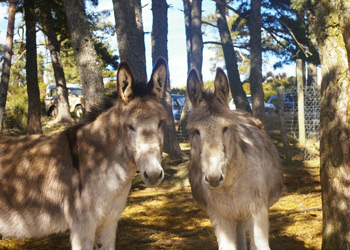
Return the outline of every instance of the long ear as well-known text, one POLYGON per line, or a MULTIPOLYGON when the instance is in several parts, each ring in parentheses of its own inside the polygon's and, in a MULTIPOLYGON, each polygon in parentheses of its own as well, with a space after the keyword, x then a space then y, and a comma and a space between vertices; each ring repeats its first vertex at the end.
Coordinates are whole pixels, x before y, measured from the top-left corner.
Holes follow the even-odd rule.
POLYGON ((225 73, 224 72, 221 68, 217 68, 216 74, 214 82, 215 91, 214 92, 215 96, 222 104, 227 105, 228 105, 229 101, 229 87, 228 80, 225 73))
POLYGON ((168 71, 167 64, 165 59, 161 57, 159 57, 156 62, 154 66, 150 81, 149 80, 148 87, 150 88, 150 92, 155 96, 158 101, 162 99, 165 91, 166 86, 168 79, 168 71))
POLYGON ((198 75, 197 71, 193 68, 194 69, 191 69, 188 75, 187 82, 187 93, 190 100, 194 108, 195 107, 196 108, 202 100, 202 84, 198 76, 198 75))
POLYGON ((119 96, 125 104, 132 100, 133 96, 133 89, 132 91, 133 79, 132 74, 129 66, 127 62, 126 61, 122 61, 119 66, 118 68, 117 79, 117 91, 119 96))

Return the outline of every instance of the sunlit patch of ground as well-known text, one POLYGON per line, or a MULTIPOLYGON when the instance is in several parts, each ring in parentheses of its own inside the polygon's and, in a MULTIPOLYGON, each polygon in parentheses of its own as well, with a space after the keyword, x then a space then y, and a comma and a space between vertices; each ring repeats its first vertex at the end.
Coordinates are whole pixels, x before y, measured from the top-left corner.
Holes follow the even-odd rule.
MULTIPOLYGON (((187 157, 183 161, 166 159, 163 161, 166 172, 164 182, 158 188, 147 188, 136 179, 128 199, 128 203, 119 223, 117 234, 116 249, 140 250, 165 249, 190 250, 201 249, 212 250, 217 249, 217 243, 207 215, 197 207, 192 197, 187 177, 187 157)), ((272 250, 303 250, 308 249, 317 250, 321 249, 321 227, 322 221, 320 184, 319 179, 319 159, 307 162, 298 161, 296 156, 291 164, 284 164, 284 175, 286 189, 283 196, 270 210, 270 244, 272 250)), ((0 250, 58 249, 66 250, 70 249, 69 233, 55 235, 37 240, 26 240, 6 239, 0 240, 0 250)), ((189 144, 181 144, 182 148, 189 154, 189 144)))

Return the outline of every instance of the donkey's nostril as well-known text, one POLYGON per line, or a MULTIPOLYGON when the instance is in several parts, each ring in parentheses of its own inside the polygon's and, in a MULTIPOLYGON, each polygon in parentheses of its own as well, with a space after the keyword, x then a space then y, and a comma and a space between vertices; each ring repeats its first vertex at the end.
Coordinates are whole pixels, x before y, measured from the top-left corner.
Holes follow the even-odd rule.
POLYGON ((163 178, 163 171, 161 171, 159 177, 159 179, 163 178))
POLYGON ((219 174, 221 175, 213 175, 215 176, 208 175, 210 176, 206 175, 204 177, 204 183, 206 183, 209 187, 210 188, 218 188, 223 182, 225 178, 224 174, 219 174))
POLYGON ((148 176, 145 170, 144 173, 144 178, 147 179, 148 179, 148 176))

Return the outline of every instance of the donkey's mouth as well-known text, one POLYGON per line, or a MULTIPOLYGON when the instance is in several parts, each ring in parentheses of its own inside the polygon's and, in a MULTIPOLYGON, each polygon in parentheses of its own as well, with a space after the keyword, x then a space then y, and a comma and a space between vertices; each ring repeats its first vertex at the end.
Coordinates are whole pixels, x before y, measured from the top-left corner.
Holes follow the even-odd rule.
POLYGON ((222 174, 218 176, 212 176, 204 175, 203 180, 204 183, 211 189, 217 189, 221 187, 223 183, 225 178, 224 174, 222 174))
POLYGON ((159 185, 163 179, 164 177, 164 172, 162 168, 155 170, 146 170, 141 173, 141 176, 143 181, 147 187, 155 187, 159 185))

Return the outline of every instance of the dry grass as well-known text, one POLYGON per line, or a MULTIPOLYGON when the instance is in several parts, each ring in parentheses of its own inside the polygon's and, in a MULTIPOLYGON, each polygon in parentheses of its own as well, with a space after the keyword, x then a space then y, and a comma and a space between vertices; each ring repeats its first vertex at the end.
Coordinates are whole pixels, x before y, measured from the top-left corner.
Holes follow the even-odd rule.
MULTIPOLYGON (((143 249, 149 250, 156 249, 176 249, 187 250, 204 249, 208 250, 217 249, 217 243, 206 214, 198 208, 192 198, 187 176, 187 161, 173 161, 166 158, 163 163, 166 173, 166 177, 163 183, 158 188, 147 188, 140 182, 133 185, 126 208, 119 223, 117 234, 117 249, 126 249, 130 250, 143 249)), ((319 177, 319 159, 311 162, 303 162, 295 160, 290 164, 284 164, 286 190, 283 197, 270 209, 270 239, 271 249, 298 250, 310 249, 315 250, 321 249, 321 235, 322 213, 319 209, 321 205, 321 199, 319 177)), ((70 249, 69 233, 55 235, 37 240, 26 240, 6 239, 0 240, 0 250, 59 249, 70 249)), ((185 150, 188 155, 188 145, 182 145, 185 150)))

